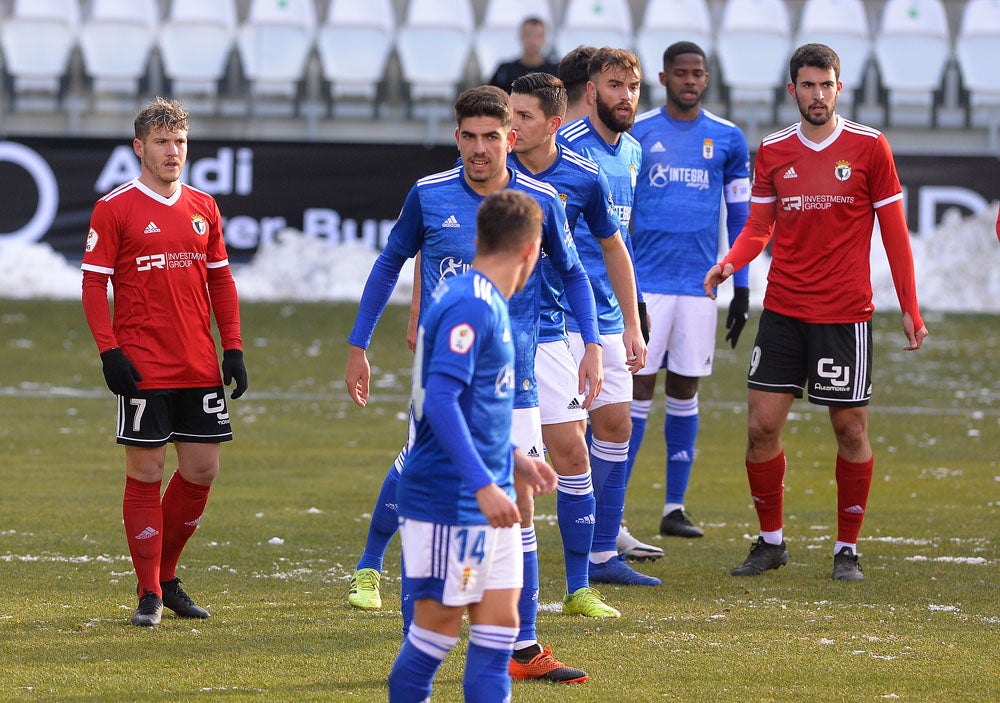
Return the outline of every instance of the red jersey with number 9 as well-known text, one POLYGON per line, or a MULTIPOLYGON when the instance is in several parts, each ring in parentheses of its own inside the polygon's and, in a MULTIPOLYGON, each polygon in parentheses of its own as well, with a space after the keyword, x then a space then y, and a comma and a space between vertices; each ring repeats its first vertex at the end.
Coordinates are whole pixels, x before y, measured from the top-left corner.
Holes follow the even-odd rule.
POLYGON ((870 253, 876 209, 902 198, 902 191, 888 142, 879 131, 840 117, 834 133, 822 143, 811 143, 802 136, 799 123, 763 138, 755 163, 751 202, 774 203, 776 215, 772 239, 772 257, 764 303, 767 309, 810 323, 847 323, 868 320, 873 312, 870 264, 870 253))

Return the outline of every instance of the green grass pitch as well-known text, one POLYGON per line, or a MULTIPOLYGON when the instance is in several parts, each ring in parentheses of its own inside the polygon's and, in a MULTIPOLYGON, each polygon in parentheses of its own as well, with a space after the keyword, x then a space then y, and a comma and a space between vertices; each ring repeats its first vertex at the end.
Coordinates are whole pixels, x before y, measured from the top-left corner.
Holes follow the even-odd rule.
MULTIPOLYGON (((390 547, 383 584, 384 611, 358 612, 346 604, 346 588, 366 535, 371 507, 386 470, 403 442, 411 360, 404 343, 405 308, 389 308, 372 344, 373 402, 363 411, 347 399, 342 380, 346 340, 356 306, 289 303, 243 305, 243 326, 251 390, 231 406, 237 440, 223 447, 223 466, 201 526, 189 544, 179 573, 194 598, 213 612, 208 621, 179 620, 167 613, 160 628, 142 631, 127 624, 134 605, 134 579, 121 526, 123 453, 113 440, 114 406, 78 302, 0 301, 0 701, 385 701, 386 678, 400 641, 398 540, 390 547)), ((571 687, 515 682, 514 701, 987 701, 1000 699, 1000 518, 1000 328, 994 315, 928 314, 929 338, 920 353, 903 353, 898 314, 876 316, 875 389, 870 422, 876 474, 860 546, 865 582, 850 584, 830 581, 835 524, 834 441, 824 409, 797 401, 787 427, 786 528, 790 565, 755 579, 733 579, 727 571, 742 560, 757 529, 744 474, 745 374, 756 314, 735 352, 719 341, 715 375, 702 383, 698 453, 687 505, 707 535, 701 540, 662 539, 656 534, 663 497, 662 393, 658 396, 628 494, 626 520, 634 535, 664 547, 666 558, 639 568, 664 580, 660 588, 606 587, 605 596, 624 615, 617 621, 593 621, 561 614, 561 550, 552 495, 537 504, 541 568, 540 638, 565 662, 589 671, 591 681, 571 687)), ((434 701, 460 701, 464 639, 436 677, 434 701)))

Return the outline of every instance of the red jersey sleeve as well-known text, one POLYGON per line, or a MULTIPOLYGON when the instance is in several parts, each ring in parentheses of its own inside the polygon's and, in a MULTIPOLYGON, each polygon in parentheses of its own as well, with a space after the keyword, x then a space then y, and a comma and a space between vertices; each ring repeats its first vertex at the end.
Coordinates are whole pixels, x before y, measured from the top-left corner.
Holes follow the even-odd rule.
POLYGON ((924 326, 918 308, 913 260, 908 228, 906 224, 902 200, 896 200, 875 210, 882 238, 901 311, 910 314, 914 325, 914 330, 919 330, 924 326))

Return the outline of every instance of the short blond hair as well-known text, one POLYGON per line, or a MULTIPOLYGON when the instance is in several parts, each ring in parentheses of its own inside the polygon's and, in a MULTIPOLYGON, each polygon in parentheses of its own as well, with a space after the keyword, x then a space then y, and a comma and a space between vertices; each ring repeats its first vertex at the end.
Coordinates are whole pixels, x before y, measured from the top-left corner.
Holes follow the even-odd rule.
POLYGON ((134 122, 134 132, 137 139, 144 140, 154 129, 163 128, 170 132, 183 130, 187 131, 189 127, 187 113, 182 107, 179 102, 161 97, 157 97, 137 115, 134 122))

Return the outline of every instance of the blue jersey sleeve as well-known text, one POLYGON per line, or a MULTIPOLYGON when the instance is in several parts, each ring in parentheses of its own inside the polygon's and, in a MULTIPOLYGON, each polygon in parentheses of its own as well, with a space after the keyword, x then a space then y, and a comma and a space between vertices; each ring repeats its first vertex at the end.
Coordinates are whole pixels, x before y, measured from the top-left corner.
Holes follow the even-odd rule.
POLYGON ((585 343, 600 343, 597 321, 596 303, 587 273, 581 263, 561 205, 549 207, 543 231, 543 246, 551 264, 563 281, 567 302, 580 327, 581 333, 585 343))
POLYGON ((390 249, 406 258, 411 258, 415 256, 423 244, 423 214, 418 190, 415 186, 408 194, 397 221, 392 228, 389 235, 386 248, 390 249))
POLYGON ((386 248, 376 260, 364 287, 355 323, 348 341, 352 345, 367 349, 378 321, 393 291, 406 257, 386 248))
POLYGON ((582 214, 589 230, 595 237, 603 239, 612 236, 621 229, 620 221, 615 213, 609 183, 606 175, 603 170, 599 169, 597 178, 593 181, 592 189, 582 206, 582 214))
POLYGON ((491 475, 475 448, 468 425, 459 405, 459 398, 466 385, 452 376, 441 373, 432 373, 426 381, 424 410, 426 418, 437 440, 461 475, 465 487, 473 493, 494 482, 491 475))

